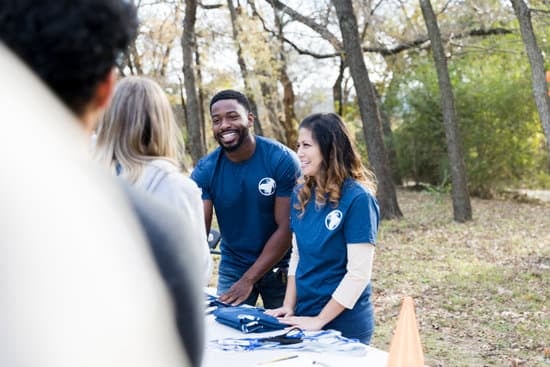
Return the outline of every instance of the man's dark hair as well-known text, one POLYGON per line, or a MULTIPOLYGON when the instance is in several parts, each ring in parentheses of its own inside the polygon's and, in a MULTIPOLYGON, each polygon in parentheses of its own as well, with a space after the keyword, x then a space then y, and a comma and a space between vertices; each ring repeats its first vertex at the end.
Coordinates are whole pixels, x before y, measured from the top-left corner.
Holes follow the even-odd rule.
POLYGON ((137 34, 138 21, 135 6, 128 1, 122 0, 1 0, 0 4, 0 40, 24 61, 55 93, 75 114, 80 115, 91 100, 98 85, 105 78, 137 34))
POLYGON ((249 102, 247 97, 243 94, 237 91, 233 90, 222 90, 212 97, 210 104, 210 113, 212 109, 212 105, 216 102, 220 100, 234 99, 245 108, 246 112, 250 112, 251 111, 249 102))

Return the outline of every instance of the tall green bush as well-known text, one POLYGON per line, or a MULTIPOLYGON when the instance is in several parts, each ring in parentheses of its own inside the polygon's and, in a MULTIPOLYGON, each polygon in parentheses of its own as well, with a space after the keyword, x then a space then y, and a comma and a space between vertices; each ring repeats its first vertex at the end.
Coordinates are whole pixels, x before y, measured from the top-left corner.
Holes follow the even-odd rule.
MULTIPOLYGON (((519 52, 487 55, 482 58, 477 55, 467 55, 459 59, 454 59, 449 63, 450 75, 453 84, 458 121, 463 140, 466 166, 470 192, 475 195, 486 196, 506 186, 518 185, 543 171, 545 158, 542 133, 532 96, 528 64, 519 52)), ((437 79, 429 57, 417 57, 416 64, 397 76, 389 89, 385 102, 390 106, 397 125, 395 137, 401 175, 410 180, 437 185, 448 181, 448 164, 437 79)))

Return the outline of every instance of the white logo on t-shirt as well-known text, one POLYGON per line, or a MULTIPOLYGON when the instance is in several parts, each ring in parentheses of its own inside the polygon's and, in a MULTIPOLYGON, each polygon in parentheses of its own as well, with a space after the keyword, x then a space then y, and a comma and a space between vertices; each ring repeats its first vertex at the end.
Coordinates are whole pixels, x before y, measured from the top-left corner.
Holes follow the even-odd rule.
POLYGON ((343 213, 339 210, 334 210, 327 214, 327 215, 325 219, 325 225, 327 229, 332 231, 333 230, 337 228, 340 223, 342 219, 343 213))
POLYGON ((260 180, 258 185, 258 189, 261 194, 265 196, 270 196, 274 194, 276 186, 276 184, 275 180, 270 177, 265 177, 260 180))

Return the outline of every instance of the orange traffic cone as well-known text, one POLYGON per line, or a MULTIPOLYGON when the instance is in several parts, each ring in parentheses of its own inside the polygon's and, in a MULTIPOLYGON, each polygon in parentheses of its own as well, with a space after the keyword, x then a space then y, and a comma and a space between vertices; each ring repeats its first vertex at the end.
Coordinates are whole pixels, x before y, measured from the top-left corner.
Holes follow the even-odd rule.
POLYGON ((404 297, 398 319, 396 329, 391 341, 388 360, 387 367, 424 367, 424 357, 414 309, 414 303, 412 297, 404 297))

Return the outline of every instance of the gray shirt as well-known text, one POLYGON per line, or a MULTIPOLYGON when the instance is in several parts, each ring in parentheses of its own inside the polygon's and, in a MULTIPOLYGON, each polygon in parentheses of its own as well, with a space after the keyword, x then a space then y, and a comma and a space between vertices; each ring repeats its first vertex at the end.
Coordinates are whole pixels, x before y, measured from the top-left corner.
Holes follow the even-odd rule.
POLYGON ((198 243, 196 243, 200 257, 197 261, 199 265, 199 269, 204 269, 202 274, 204 286, 208 283, 212 270, 212 262, 207 241, 204 219, 204 211, 201 196, 201 192, 194 181, 184 175, 172 162, 162 159, 158 159, 150 162, 145 166, 140 177, 133 186, 139 189, 149 193, 159 200, 170 206, 174 207, 183 213, 183 217, 187 223, 186 228, 191 228, 195 230, 198 243))

